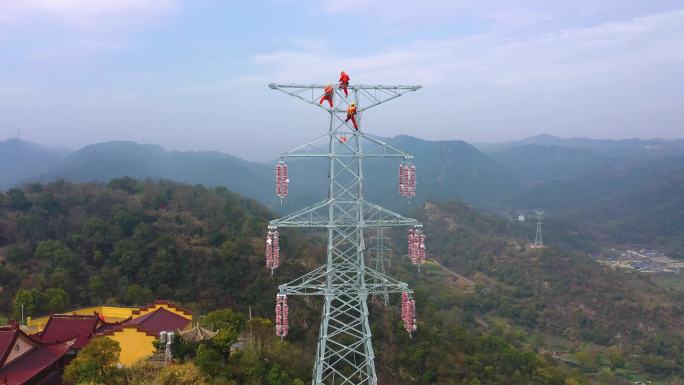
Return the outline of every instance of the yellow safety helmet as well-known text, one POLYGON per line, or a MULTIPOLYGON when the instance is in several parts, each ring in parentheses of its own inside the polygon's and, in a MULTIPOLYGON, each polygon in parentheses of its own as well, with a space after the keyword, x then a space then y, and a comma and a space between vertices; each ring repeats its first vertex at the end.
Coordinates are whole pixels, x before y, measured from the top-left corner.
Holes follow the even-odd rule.
POLYGON ((350 106, 355 107, 356 105, 356 103, 352 102, 350 105, 350 106))

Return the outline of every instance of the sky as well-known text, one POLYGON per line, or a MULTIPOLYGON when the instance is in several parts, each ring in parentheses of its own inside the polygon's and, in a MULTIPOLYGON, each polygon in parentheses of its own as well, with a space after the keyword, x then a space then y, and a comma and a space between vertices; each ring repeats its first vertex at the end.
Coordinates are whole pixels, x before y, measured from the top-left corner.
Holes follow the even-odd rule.
POLYGON ((684 0, 467 0, 283 0, 261 1, 215 0, 0 0, 0 140, 16 136, 46 145, 75 149, 97 142, 124 140, 158 144, 173 150, 218 150, 252 160, 266 160, 326 131, 326 113, 267 87, 268 82, 334 83, 344 68, 354 84, 421 84, 423 88, 365 113, 363 130, 379 136, 392 136, 403 133, 431 140, 465 140, 471 142, 498 142, 523 138, 544 132, 563 137, 628 138, 684 138, 684 0))

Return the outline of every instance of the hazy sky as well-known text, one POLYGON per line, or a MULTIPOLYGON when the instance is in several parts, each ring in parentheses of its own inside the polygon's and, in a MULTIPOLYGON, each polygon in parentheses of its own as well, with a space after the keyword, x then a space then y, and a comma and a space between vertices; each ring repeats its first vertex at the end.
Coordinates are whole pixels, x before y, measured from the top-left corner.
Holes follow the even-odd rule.
POLYGON ((561 136, 618 137, 684 137, 684 0, 518 0, 345 0, 275 0, 271 1, 193 0, 0 0, 0 140, 11 137, 19 127, 24 139, 74 149, 97 141, 126 140, 160 144, 170 149, 221 150, 249 159, 267 159, 320 133, 327 127, 325 113, 266 87, 267 82, 333 82, 344 68, 355 82, 421 84, 425 88, 369 112, 364 119, 366 132, 389 136, 403 132, 427 139, 461 139, 469 141, 504 141, 546 132, 561 136))

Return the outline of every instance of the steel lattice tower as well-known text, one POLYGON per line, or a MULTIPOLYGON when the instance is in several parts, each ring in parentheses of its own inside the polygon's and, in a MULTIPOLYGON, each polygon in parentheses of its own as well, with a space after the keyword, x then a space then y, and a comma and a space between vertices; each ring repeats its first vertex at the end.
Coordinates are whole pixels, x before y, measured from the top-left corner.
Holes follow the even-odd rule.
POLYGON ((536 232, 535 241, 534 245, 537 247, 541 247, 543 246, 542 235, 542 226, 543 212, 541 211, 537 211, 536 222, 536 232))
MULTIPOLYGON (((371 246, 368 250, 368 255, 370 264, 373 265, 374 269, 379 272, 384 276, 385 274, 385 262, 388 262, 388 265, 391 266, 391 260, 390 258, 392 253, 391 244, 391 239, 384 236, 384 228, 377 228, 376 236, 370 238, 371 242, 371 246)), ((386 305, 389 304, 389 294, 384 286, 384 281, 376 281, 375 283, 382 286, 383 290, 381 294, 386 305)), ((374 294, 371 298, 375 298, 374 294)))
POLYGON ((365 255, 364 232, 367 228, 407 226, 422 226, 415 219, 407 218, 365 200, 363 194, 363 163, 366 159, 394 157, 403 160, 413 159, 411 155, 363 133, 362 124, 365 111, 409 92, 419 90, 421 86, 350 85, 348 98, 336 87, 333 99, 335 108, 329 108, 326 102, 322 107, 318 101, 326 85, 272 84, 268 87, 286 93, 327 112, 329 116, 329 126, 326 133, 293 150, 280 155, 281 160, 296 157, 328 159, 328 197, 320 202, 269 223, 269 229, 274 230, 280 227, 311 228, 325 228, 327 232, 327 252, 324 264, 294 281, 279 286, 280 295, 322 295, 324 302, 318 344, 312 379, 312 385, 376 385, 377 381, 368 315, 367 297, 374 295, 408 292, 412 293, 407 284, 388 277, 384 273, 366 265, 365 255), (358 131, 345 121, 347 107, 356 101, 358 131))

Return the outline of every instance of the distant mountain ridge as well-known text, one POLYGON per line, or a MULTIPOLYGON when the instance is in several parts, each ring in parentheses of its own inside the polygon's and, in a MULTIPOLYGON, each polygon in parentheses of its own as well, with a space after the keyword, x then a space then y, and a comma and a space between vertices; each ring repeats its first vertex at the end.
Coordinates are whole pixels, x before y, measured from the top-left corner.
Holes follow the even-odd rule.
POLYGON ((540 184, 547 182, 568 180, 586 171, 601 167, 610 161, 611 159, 586 149, 568 147, 556 145, 524 144, 522 145, 505 148, 490 154, 491 158, 508 168, 518 179, 524 187, 522 190, 526 190, 540 184))
POLYGON ((540 207, 552 212, 553 220, 558 226, 576 225, 585 231, 584 236, 600 238, 608 236, 612 241, 655 246, 675 257, 684 258, 684 155, 639 161, 628 161, 617 163, 607 163, 600 167, 589 169, 568 180, 548 182, 516 196, 509 201, 507 206, 530 209, 540 207))
POLYGON ((111 179, 126 176, 141 179, 168 179, 182 182, 215 186, 221 185, 241 194, 265 202, 273 199, 270 190, 266 191, 262 187, 264 181, 271 176, 271 169, 263 164, 247 161, 221 152, 191 152, 169 151, 158 145, 140 144, 133 142, 117 141, 90 145, 71 154, 56 166, 49 170, 32 178, 33 180, 46 181, 62 178, 79 182, 107 182, 111 179))
POLYGON ((582 137, 563 138, 548 134, 543 133, 538 135, 515 141, 496 143, 472 143, 476 148, 488 155, 512 147, 527 145, 556 146, 579 149, 589 150, 594 152, 599 155, 616 158, 631 158, 647 156, 659 157, 673 155, 684 154, 684 139, 642 139, 638 138, 622 139, 598 139, 582 137))
MULTIPOLYGON (((597 239, 596 243, 637 242, 661 248, 675 256, 684 257, 680 250, 684 241, 677 233, 681 229, 684 166, 684 140, 661 141, 636 139, 612 141, 581 138, 561 139, 547 134, 518 141, 500 144, 498 149, 491 148, 481 150, 461 140, 431 141, 405 136, 379 139, 414 155, 417 168, 418 194, 410 202, 397 194, 397 159, 369 159, 364 162, 364 198, 398 212, 408 214, 426 201, 462 200, 480 208, 507 214, 539 208, 548 212, 552 227, 554 221, 569 229, 562 237, 570 240, 577 229, 586 229, 580 237, 584 239, 597 239), (683 150, 677 155, 680 144, 683 150)), ((91 145, 65 156, 38 145, 14 140, 0 143, 0 159, 5 167, 0 168, 0 187, 5 189, 24 182, 52 180, 62 178, 79 182, 107 182, 114 178, 128 176, 139 179, 165 179, 209 186, 224 186, 235 192, 255 199, 281 213, 291 212, 327 198, 327 158, 290 160, 290 194, 282 203, 275 197, 273 164, 251 162, 220 152, 193 152, 169 151, 157 145, 128 142, 110 142, 91 145)))
POLYGON ((54 149, 17 139, 9 139, 0 143, 0 189, 6 189, 24 181, 28 175, 36 175, 46 171, 60 161, 66 156, 66 152, 63 150, 54 149))
MULTIPOLYGON (((81 182, 106 182, 114 178, 128 176, 139 179, 164 179, 215 186, 221 185, 284 212, 302 207, 325 198, 327 191, 327 167, 324 160, 290 160, 290 194, 281 207, 274 195, 273 165, 247 161, 227 154, 216 152, 191 152, 169 151, 157 145, 118 141, 89 145, 61 159, 47 163, 51 167, 23 173, 25 178, 5 184, 6 188, 18 183, 33 181, 48 181, 60 178, 81 182)), ((517 188, 515 177, 504 167, 463 141, 428 141, 408 136, 398 136, 384 140, 391 144, 415 155, 415 162, 418 168, 418 182, 420 193, 413 201, 417 204, 429 199, 442 199, 459 198, 475 204, 506 198, 508 190, 517 188)), ((398 160, 394 159, 373 159, 365 163, 365 174, 366 198, 373 202, 389 206, 394 209, 413 210, 396 192, 398 160)))

